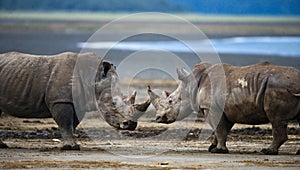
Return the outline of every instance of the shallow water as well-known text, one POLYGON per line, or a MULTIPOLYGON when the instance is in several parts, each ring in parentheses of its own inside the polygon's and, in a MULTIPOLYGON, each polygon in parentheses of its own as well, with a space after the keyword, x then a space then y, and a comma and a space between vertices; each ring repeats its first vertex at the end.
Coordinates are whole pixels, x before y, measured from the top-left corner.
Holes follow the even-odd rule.
POLYGON ((114 50, 130 50, 135 51, 144 50, 148 50, 176 52, 190 52, 211 53, 216 52, 226 54, 235 54, 258 55, 277 56, 296 57, 300 57, 300 36, 286 37, 288 36, 277 37, 259 36, 254 37, 238 37, 206 40, 188 41, 125 41, 117 43, 109 41, 105 42, 86 42, 88 43, 81 42, 77 43, 77 48, 98 49, 108 49, 112 48, 114 50))

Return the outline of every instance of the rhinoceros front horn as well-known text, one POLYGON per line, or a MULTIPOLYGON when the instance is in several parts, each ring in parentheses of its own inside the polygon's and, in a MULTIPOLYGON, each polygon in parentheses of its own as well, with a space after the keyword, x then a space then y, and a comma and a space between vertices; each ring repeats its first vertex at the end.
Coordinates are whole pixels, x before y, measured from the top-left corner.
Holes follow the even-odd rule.
POLYGON ((138 104, 134 104, 132 105, 134 110, 134 111, 131 117, 131 120, 136 121, 142 116, 147 109, 151 103, 150 104, 150 99, 147 99, 147 100, 143 102, 138 104))
POLYGON ((148 94, 150 98, 150 101, 156 109, 157 109, 159 105, 159 101, 160 97, 151 90, 150 86, 148 86, 148 94))
POLYGON ((142 103, 138 104, 135 104, 133 105, 135 109, 141 112, 145 112, 149 106, 151 102, 150 103, 150 99, 148 99, 142 103))

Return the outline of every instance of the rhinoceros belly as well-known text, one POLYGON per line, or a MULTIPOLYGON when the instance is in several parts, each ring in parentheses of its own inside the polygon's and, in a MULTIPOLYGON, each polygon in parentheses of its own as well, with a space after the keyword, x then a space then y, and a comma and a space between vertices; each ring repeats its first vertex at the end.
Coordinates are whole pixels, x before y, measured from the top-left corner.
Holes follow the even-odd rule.
POLYGON ((250 124, 254 125, 259 124, 264 124, 269 122, 269 120, 265 112, 264 113, 263 104, 261 103, 257 103, 257 94, 251 94, 248 89, 244 88, 237 87, 237 88, 232 89, 231 93, 228 95, 224 110, 226 116, 230 121, 235 123, 250 124))

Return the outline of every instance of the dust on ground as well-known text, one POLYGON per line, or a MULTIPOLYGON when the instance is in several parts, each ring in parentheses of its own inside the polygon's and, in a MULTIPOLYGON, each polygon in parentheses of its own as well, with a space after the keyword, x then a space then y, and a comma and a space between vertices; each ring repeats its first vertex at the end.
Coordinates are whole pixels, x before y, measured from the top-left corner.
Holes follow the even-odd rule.
POLYGON ((268 156, 260 154, 261 148, 266 147, 270 144, 272 139, 270 125, 251 126, 239 124, 235 125, 228 137, 227 145, 230 151, 229 155, 217 154, 211 154, 207 151, 211 138, 198 140, 204 132, 206 125, 200 118, 196 122, 189 120, 183 122, 179 121, 169 125, 153 123, 154 118, 153 109, 151 109, 141 118, 135 131, 119 131, 111 127, 97 115, 90 113, 85 117, 77 129, 76 134, 76 138, 81 147, 81 151, 62 151, 59 149, 60 145, 60 134, 57 126, 53 119, 25 119, 15 118, 5 114, 2 115, 0 121, 0 134, 5 143, 9 144, 10 149, 0 149, 0 169, 18 169, 41 168, 59 169, 63 168, 70 169, 88 168, 95 169, 101 168, 132 169, 205 169, 252 168, 288 168, 295 169, 300 166, 300 156, 294 153, 299 149, 300 139, 300 130, 298 124, 290 123, 288 129, 289 135, 289 139, 280 149, 279 155, 273 156, 268 156))

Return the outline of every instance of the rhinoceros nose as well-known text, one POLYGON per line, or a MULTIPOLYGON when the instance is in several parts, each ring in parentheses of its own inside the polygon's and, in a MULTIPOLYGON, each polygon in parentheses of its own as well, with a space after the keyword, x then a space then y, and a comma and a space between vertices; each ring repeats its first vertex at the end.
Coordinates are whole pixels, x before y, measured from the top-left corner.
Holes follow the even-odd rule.
POLYGON ((161 123, 167 123, 168 119, 166 115, 161 116, 157 115, 159 116, 156 116, 156 122, 161 123))
POLYGON ((121 125, 120 123, 120 128, 123 129, 127 129, 129 127, 129 123, 126 119, 125 121, 122 121, 121 125))
POLYGON ((135 130, 136 126, 137 126, 137 122, 132 121, 128 120, 123 121, 120 125, 120 128, 124 130, 135 130))

